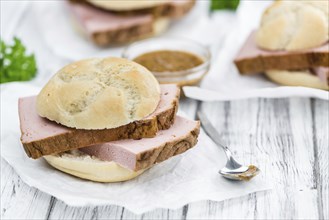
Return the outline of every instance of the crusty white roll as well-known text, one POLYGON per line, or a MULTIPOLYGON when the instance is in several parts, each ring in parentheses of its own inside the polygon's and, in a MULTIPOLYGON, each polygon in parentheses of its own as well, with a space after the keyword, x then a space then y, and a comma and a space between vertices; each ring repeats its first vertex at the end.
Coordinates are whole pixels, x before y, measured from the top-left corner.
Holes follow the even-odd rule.
POLYGON ((271 50, 285 50, 290 51, 311 48, 319 46, 328 41, 329 37, 329 17, 328 13, 329 9, 329 1, 303 0, 290 1, 288 0, 280 0, 274 2, 264 13, 262 17, 260 27, 257 32, 256 41, 259 47, 271 50))
POLYGON ((103 59, 88 59, 72 63, 66 66, 56 73, 44 87, 39 94, 37 98, 37 111, 39 115, 48 119, 69 127, 81 129, 108 129, 118 127, 143 118, 152 113, 156 108, 160 100, 160 89, 159 84, 151 72, 142 66, 134 62, 120 58, 105 58, 103 59))
POLYGON ((116 163, 112 161, 104 161, 97 159, 99 158, 92 157, 77 150, 74 151, 63 153, 59 155, 48 155, 43 158, 52 166, 61 171, 80 178, 89 180, 97 182, 119 182, 129 180, 135 178, 141 174, 146 170, 133 171, 123 167, 116 163))
POLYGON ((171 0, 86 0, 90 3, 98 7, 109 10, 118 11, 125 11, 143 9, 150 8, 167 3, 168 2, 173 1, 171 0))
POLYGON ((266 76, 271 80, 279 84, 287 86, 300 86, 314 88, 326 90, 329 90, 329 86, 324 82, 317 76, 312 74, 309 70, 292 71, 282 70, 269 70, 271 71, 266 71, 266 76))

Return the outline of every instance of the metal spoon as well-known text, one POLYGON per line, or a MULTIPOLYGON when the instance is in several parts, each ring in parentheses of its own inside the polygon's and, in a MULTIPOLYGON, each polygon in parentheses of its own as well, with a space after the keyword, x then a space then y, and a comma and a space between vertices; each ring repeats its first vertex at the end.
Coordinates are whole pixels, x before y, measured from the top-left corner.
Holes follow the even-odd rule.
POLYGON ((198 118, 200 119, 202 127, 203 127, 205 131, 209 136, 216 144, 222 148, 223 148, 227 158, 227 162, 224 168, 222 168, 219 172, 222 176, 228 179, 242 181, 240 180, 248 181, 259 173, 260 171, 255 165, 244 166, 240 164, 234 159, 230 150, 220 142, 220 136, 207 117, 202 111, 198 111, 198 118))

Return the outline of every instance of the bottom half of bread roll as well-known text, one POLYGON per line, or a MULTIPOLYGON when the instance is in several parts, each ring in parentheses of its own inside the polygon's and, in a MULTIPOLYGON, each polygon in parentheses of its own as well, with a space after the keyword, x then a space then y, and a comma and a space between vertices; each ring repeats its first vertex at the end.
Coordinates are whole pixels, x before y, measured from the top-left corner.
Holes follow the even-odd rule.
POLYGON ((328 79, 329 68, 322 67, 318 69, 296 70, 292 71, 284 70, 270 70, 265 72, 266 76, 272 81, 282 85, 289 86, 300 86, 313 88, 325 90, 329 90, 328 79))
POLYGON ((96 157, 88 155, 78 150, 72 150, 61 154, 44 156, 44 159, 52 166, 57 169, 61 171, 80 178, 94 181, 99 182, 117 182, 129 180, 134 178, 143 173, 146 170, 144 169, 137 171, 133 171, 129 169, 123 167, 113 161, 105 161, 101 160, 96 157))

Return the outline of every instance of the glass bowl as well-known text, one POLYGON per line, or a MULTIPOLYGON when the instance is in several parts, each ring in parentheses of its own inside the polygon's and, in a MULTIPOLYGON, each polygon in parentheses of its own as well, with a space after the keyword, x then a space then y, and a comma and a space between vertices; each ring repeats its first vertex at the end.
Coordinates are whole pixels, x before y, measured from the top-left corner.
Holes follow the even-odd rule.
POLYGON ((176 37, 159 37, 140 41, 132 44, 127 47, 123 52, 122 57, 130 60, 134 60, 137 57, 143 54, 151 52, 165 50, 178 51, 190 53, 202 59, 203 63, 195 67, 186 70, 176 71, 156 72, 152 72, 157 79, 161 84, 172 83, 178 84, 179 86, 194 85, 198 85, 209 70, 210 66, 211 55, 209 49, 205 46, 199 43, 189 39, 180 38, 176 37))

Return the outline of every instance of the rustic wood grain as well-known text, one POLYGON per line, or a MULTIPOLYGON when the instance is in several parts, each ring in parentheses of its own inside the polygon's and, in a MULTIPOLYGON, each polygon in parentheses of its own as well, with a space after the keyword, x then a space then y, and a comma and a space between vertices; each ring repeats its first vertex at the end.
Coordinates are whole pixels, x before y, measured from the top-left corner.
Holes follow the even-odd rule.
POLYGON ((32 188, 27 185, 20 179, 11 166, 7 163, 1 158, 1 219, 45 219, 46 214, 49 206, 51 196, 48 195, 34 188, 32 188))
POLYGON ((233 206, 226 207, 226 205, 234 203, 234 199, 223 202, 223 212, 216 216, 220 218, 276 218, 280 219, 295 218, 307 218, 311 219, 319 217, 317 202, 316 203, 317 194, 314 188, 314 180, 313 171, 314 163, 312 123, 312 117, 309 99, 277 99, 273 100, 265 99, 254 99, 252 100, 239 101, 220 103, 208 103, 203 105, 202 109, 212 116, 212 120, 220 132, 223 140, 233 151, 238 160, 246 164, 253 162, 260 167, 262 171, 260 178, 268 179, 272 180, 274 190, 270 192, 251 195, 233 206), (243 213, 238 210, 245 210, 243 213))
MULTIPOLYGON (((110 206, 79 208, 71 207, 23 183, 8 164, 2 161, 2 179, 6 179, 1 186, 1 219, 8 219, 101 219, 235 219, 247 218, 252 219, 263 219, 267 218, 276 219, 328 219, 328 139, 329 107, 327 102, 318 100, 302 99, 253 99, 243 101, 208 103, 202 105, 201 109, 206 112, 219 131, 224 142, 229 145, 237 159, 243 163, 254 163, 262 169, 262 173, 258 178, 271 178, 273 186, 273 191, 255 193, 239 198, 232 199, 221 202, 203 201, 192 203, 177 210, 158 209, 141 215, 135 215, 128 210, 117 206, 110 206), (21 207, 18 211, 16 207, 21 207)), ((194 116, 198 105, 196 101, 182 100, 181 108, 190 116, 194 116)))
POLYGON ((313 172, 314 178, 314 185, 317 191, 317 195, 318 213, 320 219, 329 219, 329 168, 328 164, 329 156, 329 143, 328 139, 329 129, 329 103, 321 100, 311 100, 312 118, 313 122, 312 126, 313 134, 314 157, 315 157, 313 172))

